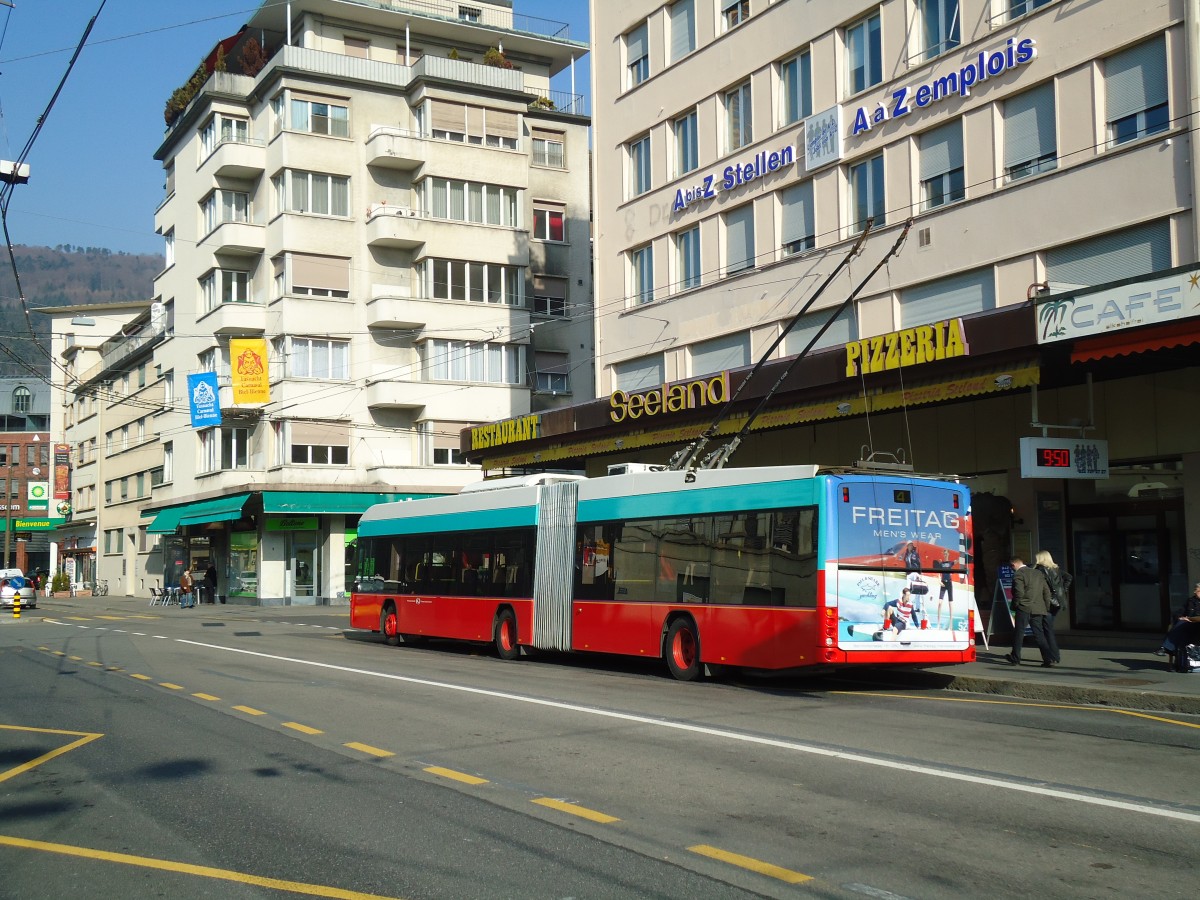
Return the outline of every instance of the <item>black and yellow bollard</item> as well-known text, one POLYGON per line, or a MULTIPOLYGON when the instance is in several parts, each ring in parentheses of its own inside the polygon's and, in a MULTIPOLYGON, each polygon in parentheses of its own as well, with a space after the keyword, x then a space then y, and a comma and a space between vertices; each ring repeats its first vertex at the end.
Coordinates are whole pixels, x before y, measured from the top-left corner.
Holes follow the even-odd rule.
POLYGON ((13 615, 14 619, 19 619, 21 612, 21 599, 19 591, 14 594, 13 603, 13 615))

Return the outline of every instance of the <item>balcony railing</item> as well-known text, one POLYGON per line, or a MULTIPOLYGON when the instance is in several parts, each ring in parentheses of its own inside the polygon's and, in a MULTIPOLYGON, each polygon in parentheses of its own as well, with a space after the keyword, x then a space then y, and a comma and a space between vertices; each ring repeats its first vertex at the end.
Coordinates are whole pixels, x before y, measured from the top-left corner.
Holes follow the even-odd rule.
POLYGON ((482 6, 472 8, 469 2, 465 4, 454 0, 393 0, 378 4, 384 7, 412 12, 423 17, 462 22, 569 41, 569 27, 567 23, 499 10, 482 6), (472 9, 472 14, 464 14, 463 9, 472 9))
POLYGON ((543 92, 539 91, 534 99, 529 102, 530 109, 536 111, 541 110, 583 116, 589 115, 589 106, 585 95, 552 90, 543 92))

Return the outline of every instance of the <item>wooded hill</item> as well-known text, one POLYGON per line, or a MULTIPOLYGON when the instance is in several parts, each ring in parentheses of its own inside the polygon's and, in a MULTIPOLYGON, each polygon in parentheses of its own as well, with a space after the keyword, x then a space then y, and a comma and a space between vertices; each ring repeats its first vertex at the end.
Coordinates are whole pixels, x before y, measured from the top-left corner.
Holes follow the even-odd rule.
MULTIPOLYGON (((114 252, 105 248, 59 245, 54 248, 17 245, 13 249, 27 308, 147 300, 152 299, 153 279, 163 269, 164 257, 114 252)), ((25 362, 49 376, 49 362, 33 345, 7 253, 0 247, 0 334, 12 352, 25 362)), ((34 312, 30 317, 34 331, 45 346, 49 346, 50 318, 34 312)), ((29 370, 0 352, 0 376, 29 376, 29 370)))

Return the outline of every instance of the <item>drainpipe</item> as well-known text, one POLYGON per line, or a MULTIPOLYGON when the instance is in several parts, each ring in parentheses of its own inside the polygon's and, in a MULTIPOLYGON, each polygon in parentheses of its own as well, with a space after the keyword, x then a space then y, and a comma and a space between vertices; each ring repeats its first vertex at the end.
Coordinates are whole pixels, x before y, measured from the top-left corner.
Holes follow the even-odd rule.
POLYGON ((1200 261, 1200 205, 1197 201, 1197 194, 1200 187, 1200 154, 1195 133, 1190 123, 1200 121, 1196 118, 1200 113, 1200 0, 1185 0, 1185 42, 1184 47, 1187 64, 1187 102, 1188 115, 1184 120, 1190 124, 1188 136, 1191 180, 1191 200, 1193 261, 1200 261))
MULTIPOLYGON (((574 106, 576 94, 575 71, 575 64, 576 58, 574 52, 571 57, 570 70, 571 84, 572 106, 574 106)), ((579 114, 581 110, 573 109, 574 113, 579 114)), ((1195 2, 1200 2, 1200 0, 1195 0, 1195 2)))
POLYGON ((408 21, 406 21, 405 28, 405 65, 412 66, 411 56, 410 35, 410 25, 408 21))
POLYGON ((289 1, 286 6, 286 44, 291 47, 292 44, 292 17, 291 4, 289 1))

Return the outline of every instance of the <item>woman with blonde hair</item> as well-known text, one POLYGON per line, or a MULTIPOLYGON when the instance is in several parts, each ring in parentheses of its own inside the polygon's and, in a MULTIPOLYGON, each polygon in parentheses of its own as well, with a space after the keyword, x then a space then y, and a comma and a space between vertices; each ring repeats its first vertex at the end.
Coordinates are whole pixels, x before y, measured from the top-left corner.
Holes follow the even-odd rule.
MULTIPOLYGON (((1039 550, 1035 556, 1035 568, 1043 574, 1051 591, 1051 602, 1049 615, 1050 625, 1049 632, 1052 639, 1054 635, 1053 621, 1057 613, 1067 605, 1068 591, 1073 580, 1072 576, 1055 563, 1050 552, 1046 550, 1039 550)), ((1053 647, 1055 664, 1060 661, 1059 651, 1055 640, 1053 647)))

